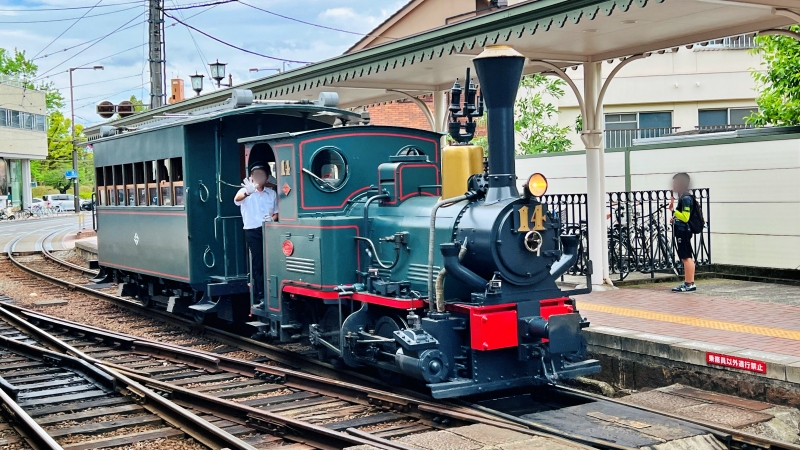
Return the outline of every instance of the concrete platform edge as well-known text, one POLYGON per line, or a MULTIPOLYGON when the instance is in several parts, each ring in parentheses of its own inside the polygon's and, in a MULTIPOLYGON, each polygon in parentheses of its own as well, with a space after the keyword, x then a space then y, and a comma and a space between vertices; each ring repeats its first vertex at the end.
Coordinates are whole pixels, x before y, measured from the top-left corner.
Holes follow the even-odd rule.
POLYGON ((783 381, 800 385, 800 356, 793 356, 731 346, 698 341, 689 339, 603 326, 593 326, 584 330, 589 352, 604 354, 622 352, 649 356, 711 369, 721 373, 730 372, 783 381), (706 364, 706 351, 767 362, 767 374, 762 374, 746 370, 706 364))

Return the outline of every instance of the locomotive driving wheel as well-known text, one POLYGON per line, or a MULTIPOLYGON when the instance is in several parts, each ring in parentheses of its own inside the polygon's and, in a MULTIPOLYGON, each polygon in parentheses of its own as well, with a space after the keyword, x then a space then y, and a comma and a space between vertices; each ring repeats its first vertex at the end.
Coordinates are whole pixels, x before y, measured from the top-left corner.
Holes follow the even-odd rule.
MULTIPOLYGON (((393 342, 389 343, 377 344, 383 352, 394 353, 396 346, 394 343, 394 332, 402 329, 407 328, 407 323, 400 315, 393 315, 391 316, 383 316, 376 321, 373 334, 380 337, 388 339, 392 339, 393 342)), ((402 375, 396 372, 379 367, 377 370, 379 377, 383 380, 393 385, 400 385, 402 382, 402 375)))

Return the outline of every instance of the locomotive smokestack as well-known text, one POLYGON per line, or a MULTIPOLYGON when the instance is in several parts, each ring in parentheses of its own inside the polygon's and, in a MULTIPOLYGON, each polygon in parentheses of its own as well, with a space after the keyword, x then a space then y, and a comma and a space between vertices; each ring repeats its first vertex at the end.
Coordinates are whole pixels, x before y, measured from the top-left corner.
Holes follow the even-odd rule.
POLYGON ((508 45, 487 46, 482 53, 473 60, 488 113, 487 121, 489 176, 489 189, 486 200, 493 201, 519 196, 516 184, 515 166, 514 121, 514 104, 523 67, 526 58, 508 45))

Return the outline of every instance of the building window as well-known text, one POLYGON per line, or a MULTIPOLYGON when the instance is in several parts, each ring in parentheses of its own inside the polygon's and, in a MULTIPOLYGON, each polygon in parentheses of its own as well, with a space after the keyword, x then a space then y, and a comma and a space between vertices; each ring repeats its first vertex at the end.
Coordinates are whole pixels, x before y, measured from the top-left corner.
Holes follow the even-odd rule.
POLYGON ((47 125, 47 123, 46 116, 40 115, 35 115, 35 129, 38 131, 46 131, 47 125))
POLYGON ((41 131, 46 131, 47 121, 46 116, 0 108, 0 126, 18 128, 41 131))
POLYGON ((672 111, 660 111, 658 112, 619 113, 605 114, 605 148, 617 148, 631 146, 634 139, 651 138, 671 134, 677 129, 672 126, 672 111))
POLYGON ((753 126, 746 123, 746 117, 759 110, 754 107, 752 108, 737 108, 715 109, 700 110, 698 113, 698 130, 721 130, 746 128, 753 126))

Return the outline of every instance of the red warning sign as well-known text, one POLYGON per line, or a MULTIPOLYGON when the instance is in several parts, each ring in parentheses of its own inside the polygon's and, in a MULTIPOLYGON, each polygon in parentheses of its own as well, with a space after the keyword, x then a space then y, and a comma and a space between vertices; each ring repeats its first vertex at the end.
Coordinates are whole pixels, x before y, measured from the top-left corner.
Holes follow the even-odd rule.
POLYGON ((707 352, 706 359, 707 364, 716 365, 733 368, 759 373, 766 374, 767 370, 765 362, 759 361, 733 356, 707 352))

